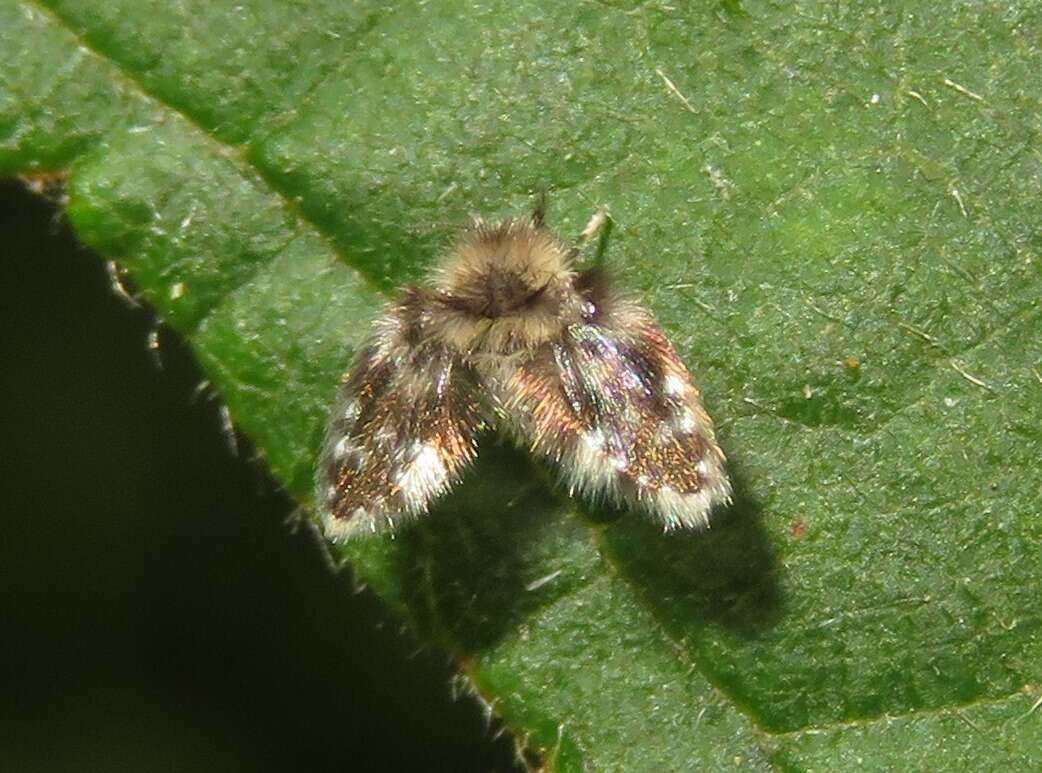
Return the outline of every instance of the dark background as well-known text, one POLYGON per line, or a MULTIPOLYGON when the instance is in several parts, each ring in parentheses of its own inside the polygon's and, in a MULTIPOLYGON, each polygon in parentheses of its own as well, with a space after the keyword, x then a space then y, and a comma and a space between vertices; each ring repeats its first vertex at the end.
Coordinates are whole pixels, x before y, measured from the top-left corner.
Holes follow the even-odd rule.
POLYGON ((349 573, 333 574, 311 534, 284 525, 295 504, 275 485, 241 437, 236 457, 221 429, 218 402, 196 388, 203 378, 184 343, 146 308, 131 308, 111 291, 102 260, 77 244, 54 206, 8 179, 0 182, 0 288, 4 288, 0 324, 0 518, 0 766, 5 770, 163 770, 220 771, 423 770, 484 771, 512 769, 513 745, 505 733, 496 740, 476 702, 450 696, 451 665, 443 653, 420 648, 369 592, 354 593, 349 573), (149 334, 157 329, 160 349, 148 351, 149 334))

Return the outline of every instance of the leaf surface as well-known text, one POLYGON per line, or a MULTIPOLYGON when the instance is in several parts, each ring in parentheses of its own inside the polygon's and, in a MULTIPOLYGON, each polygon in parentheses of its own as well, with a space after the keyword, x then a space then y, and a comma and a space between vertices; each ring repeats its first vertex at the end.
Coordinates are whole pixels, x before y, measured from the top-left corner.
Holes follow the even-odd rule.
POLYGON ((302 500, 309 498, 314 458, 337 379, 392 288, 421 278, 471 210, 495 217, 524 211, 534 192, 552 189, 550 221, 563 234, 576 234, 596 205, 607 204, 617 220, 608 257, 625 284, 641 291, 697 375, 731 460, 738 499, 707 534, 664 536, 634 514, 603 512, 566 498, 549 471, 492 438, 465 484, 416 529, 339 548, 356 572, 423 635, 454 653, 474 685, 527 743, 560 769, 977 769, 1042 767, 1040 615, 1042 458, 1042 278, 1037 203, 1042 197, 1039 7, 1032 3, 861 4, 728 2, 689 9, 653 3, 296 3, 0 2, 0 43, 10 54, 0 75, 0 173, 70 172, 69 216, 83 241, 122 264, 149 301, 188 339, 243 430, 256 441, 277 477, 302 500))

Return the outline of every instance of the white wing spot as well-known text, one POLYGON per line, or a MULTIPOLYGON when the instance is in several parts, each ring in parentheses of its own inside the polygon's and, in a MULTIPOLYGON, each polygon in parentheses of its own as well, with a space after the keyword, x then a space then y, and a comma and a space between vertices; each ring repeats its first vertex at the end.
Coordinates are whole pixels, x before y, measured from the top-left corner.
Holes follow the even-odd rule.
POLYGON ((350 453, 356 449, 348 436, 343 436, 334 447, 333 454, 334 459, 338 461, 342 460, 350 453))
POLYGON ((663 388, 666 394, 673 396, 680 396, 684 391, 686 386, 684 380, 675 375, 669 375, 664 379, 663 388))
POLYGON ((678 421, 678 429, 684 433, 690 433, 694 432, 696 425, 695 418, 692 412, 685 410, 678 421))
POLYGON ((428 500, 444 488, 448 477, 448 472, 435 446, 428 444, 413 447, 413 457, 406 467, 395 476, 403 498, 410 508, 416 510, 424 509, 428 500))
POLYGON ((708 512, 712 502, 711 494, 704 490, 694 494, 686 495, 678 494, 672 487, 666 486, 659 490, 655 502, 659 514, 665 522, 667 528, 674 528, 680 526, 708 526, 708 512))
POLYGON ((427 469, 435 467, 439 468, 443 467, 436 447, 429 444, 423 444, 416 455, 413 463, 423 469, 427 469))
POLYGON ((599 450, 603 448, 605 441, 603 433, 599 430, 594 430, 583 434, 582 438, 587 447, 592 450, 599 450))

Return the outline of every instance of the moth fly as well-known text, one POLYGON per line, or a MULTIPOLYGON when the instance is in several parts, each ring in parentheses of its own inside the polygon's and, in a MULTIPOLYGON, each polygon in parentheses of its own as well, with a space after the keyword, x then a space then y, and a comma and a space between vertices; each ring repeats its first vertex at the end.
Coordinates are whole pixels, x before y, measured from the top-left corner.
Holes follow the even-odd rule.
POLYGON ((731 488, 710 419, 685 366, 653 316, 633 298, 614 289, 599 266, 579 273, 572 265, 582 244, 608 221, 604 212, 594 215, 574 247, 567 246, 546 227, 541 207, 529 216, 491 224, 477 218, 465 229, 426 287, 407 286, 385 310, 345 376, 330 421, 317 472, 316 503, 328 537, 342 538, 393 527, 426 513, 432 502, 455 485, 476 455, 478 436, 491 429, 505 430, 533 452, 559 467, 571 493, 607 498, 646 511, 666 529, 707 526, 712 506, 730 501, 731 488))

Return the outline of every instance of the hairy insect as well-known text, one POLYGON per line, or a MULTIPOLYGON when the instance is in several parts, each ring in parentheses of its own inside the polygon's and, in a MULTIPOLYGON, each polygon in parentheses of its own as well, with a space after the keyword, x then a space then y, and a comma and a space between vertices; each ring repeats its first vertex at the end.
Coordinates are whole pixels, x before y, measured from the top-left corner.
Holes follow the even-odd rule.
MULTIPOLYGON (((316 501, 327 534, 337 539, 395 526, 426 512, 433 501, 456 484, 477 453, 477 438, 486 430, 500 428, 561 469, 570 491, 610 499, 645 510, 666 528, 707 526, 711 507, 730 500, 731 490, 711 421, 683 363, 653 316, 630 297, 614 290, 599 267, 579 273, 571 266, 580 248, 566 246, 544 226, 541 210, 531 216, 493 224, 478 219, 465 231, 436 272, 431 287, 407 287, 385 311, 347 373, 331 418, 317 473, 316 501)), ((598 212, 580 237, 580 244, 607 220, 598 212)))

